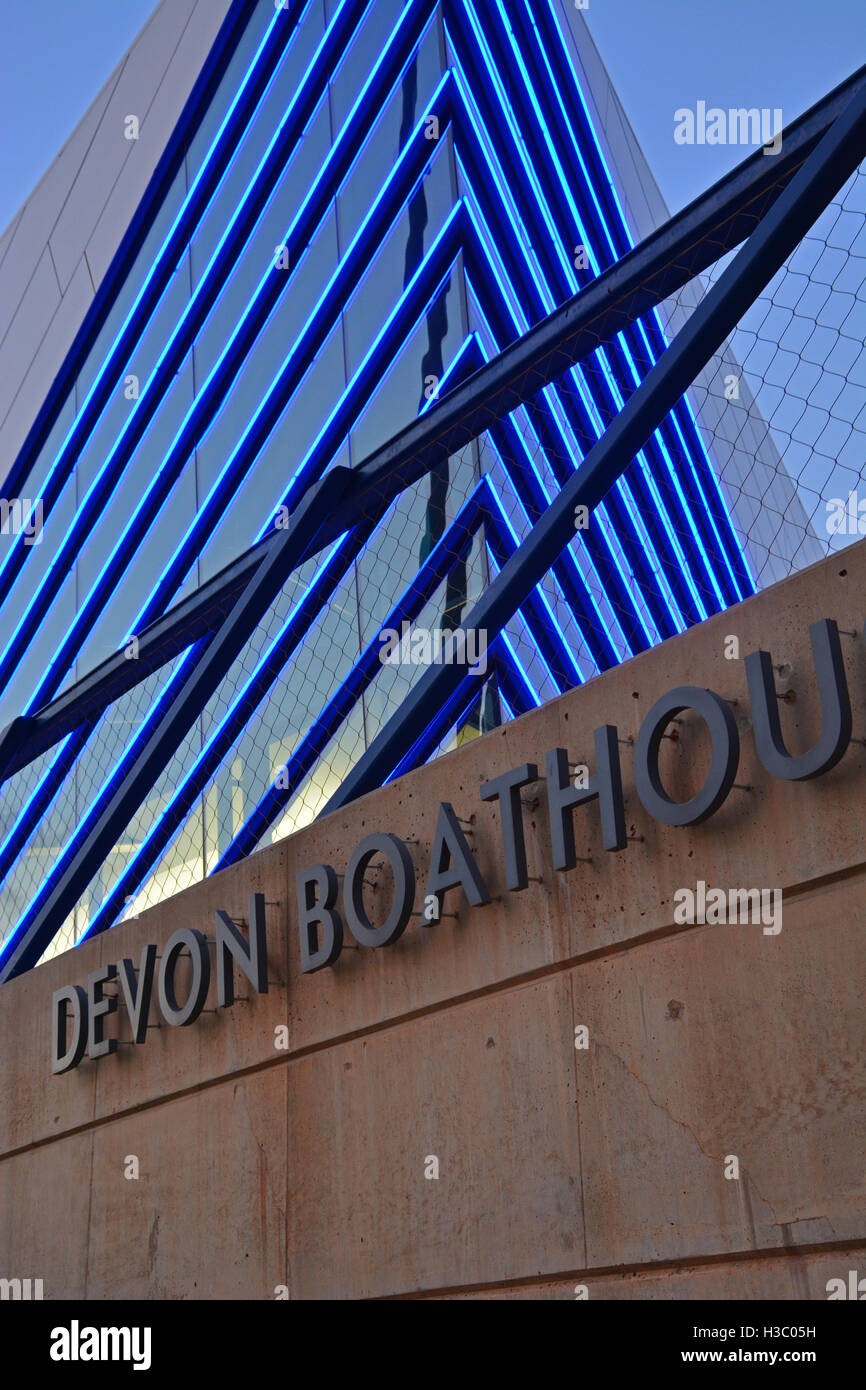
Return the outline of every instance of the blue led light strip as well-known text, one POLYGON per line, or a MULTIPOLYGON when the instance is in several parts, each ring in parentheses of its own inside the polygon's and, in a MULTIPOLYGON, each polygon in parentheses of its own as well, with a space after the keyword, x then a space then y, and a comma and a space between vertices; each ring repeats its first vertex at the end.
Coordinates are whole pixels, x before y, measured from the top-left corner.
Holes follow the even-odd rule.
MULTIPOLYGON (((710 602, 710 611, 723 606, 726 600, 719 587, 709 555, 702 542, 677 476, 673 461, 664 441, 667 425, 664 421, 661 428, 648 443, 646 453, 654 466, 653 475, 656 485, 661 487, 665 507, 673 518, 679 517, 676 527, 687 546, 692 540, 690 565, 684 565, 678 555, 668 578, 676 585, 678 574, 690 582, 700 610, 696 613, 679 599, 681 607, 691 623, 708 615, 703 598, 710 602), (701 595, 690 580, 692 570, 701 585, 701 595)), ((540 174, 552 196, 552 206, 562 212, 567 205, 571 216, 565 215, 565 225, 575 229, 581 244, 585 245, 597 271, 598 265, 571 190, 540 107, 541 94, 537 92, 524 63, 521 48, 507 23, 503 22, 510 55, 523 79, 522 88, 512 86, 511 93, 522 113, 524 127, 534 125, 539 134, 540 174)), ((640 378, 628 346, 628 335, 624 333, 597 354, 611 388, 611 395, 605 402, 604 425, 608 425, 640 378)), ((572 294, 581 280, 560 247, 560 259, 565 276, 564 293, 572 294)), ((504 51, 495 25, 487 30, 501 58, 504 51)), ((592 186, 586 190, 597 212, 601 211, 592 186)), ((504 21, 502 4, 497 0, 497 14, 504 21)), ((732 589, 727 596, 730 601, 738 596, 732 589)), ((647 460, 641 460, 649 476, 647 460)), ((639 478, 632 469, 632 482, 639 478)))
MULTIPOLYGON (((541 655, 561 694, 584 682, 584 677, 554 614, 549 597, 541 585, 537 585, 520 612, 527 627, 532 632, 541 655)), ((500 568, 516 550, 520 543, 507 517, 495 487, 493 479, 488 473, 489 503, 485 536, 486 543, 500 568)))
MULTIPOLYGON (((711 610, 740 598, 730 570, 722 566, 718 573, 725 592, 719 586, 710 555, 727 560, 718 535, 713 536, 705 505, 696 496, 693 480, 696 476, 694 461, 685 452, 685 469, 681 483, 677 462, 682 462, 670 418, 664 421, 646 450, 655 463, 655 476, 664 493, 668 508, 679 514, 688 529, 697 548, 698 565, 695 574, 702 579, 703 594, 708 595, 706 580, 710 583, 715 599, 711 601, 711 610)), ((505 20, 501 0, 497 0, 497 7, 520 72, 527 99, 521 104, 525 121, 534 122, 541 137, 547 186, 551 190, 554 206, 570 208, 571 225, 577 228, 581 243, 585 245, 596 272, 601 268, 581 220, 572 192, 572 185, 582 186, 581 173, 572 167, 567 175, 554 147, 541 106, 552 101, 540 69, 536 67, 531 76, 523 60, 524 50, 530 65, 534 57, 528 35, 521 30, 518 41, 505 20)), ((616 381, 617 409, 642 378, 628 343, 640 337, 640 326, 630 328, 618 336, 603 353, 616 381)), ((585 200, 601 219, 606 233, 602 210, 592 185, 587 182, 584 189, 585 200)), ((567 161, 570 144, 564 133, 559 145, 567 161)), ((568 267, 571 292, 581 279, 568 267)), ((556 126, 559 111, 554 107, 550 114, 556 126)), ((703 453, 699 446, 698 460, 703 463, 703 453)), ((567 131, 574 145, 573 132, 567 131)), ((639 354, 646 361, 646 351, 639 354)))
MULTIPOLYGON (((290 155, 325 90, 334 58, 344 44, 343 24, 338 22, 362 9, 370 0, 342 0, 301 82, 299 90, 221 240, 138 401, 84 498, 48 570, 0 659, 0 690, 4 689, 43 615, 68 575, 69 569, 166 393, 173 385, 177 372, 203 322, 225 287, 228 272, 250 235, 290 155)), ((188 416, 184 424, 191 441, 207 406, 214 410, 221 399, 217 387, 222 378, 213 374, 196 401, 197 414, 188 416)), ((232 340, 233 360, 226 366, 237 365, 241 348, 248 348, 239 327, 232 340)), ((272 265, 268 279, 276 293, 285 288, 286 277, 272 265)), ((43 689, 33 708, 51 696, 43 689)), ((244 323, 247 333, 255 325, 244 323)))
MULTIPOLYGON (((619 540, 628 553, 629 570, 642 582, 656 627, 665 636, 682 629, 678 606, 667 585, 663 585, 666 592, 656 592, 663 570, 660 559, 651 561, 645 553, 645 544, 637 537, 634 520, 624 505, 624 484, 620 483, 607 502, 608 509, 612 512, 619 528, 619 540)), ((566 381, 560 378, 551 389, 561 399, 579 443, 578 456, 582 456, 604 430, 601 420, 590 416, 568 389, 566 381)), ((656 553, 669 553, 671 545, 671 526, 656 524, 652 537, 656 553)), ((681 560, 671 574, 679 587, 681 597, 685 565, 681 560)), ((499 235, 508 235, 507 228, 515 223, 514 215, 500 216, 499 235)), ((555 236, 555 230, 539 231, 536 237, 540 243, 545 243, 555 236)), ((651 500, 646 497, 644 505, 647 515, 654 519, 657 515, 651 500)), ((505 196, 501 180, 497 177, 496 190, 503 201, 505 196)), ((512 330, 515 335, 526 326, 522 322, 512 330)), ((578 383, 581 379, 580 373, 572 372, 572 378, 578 383)), ((468 105, 464 79, 461 90, 468 105)), ((544 285, 536 271, 535 283, 544 285)), ((455 56, 455 65, 460 79, 459 62, 455 56)), ((471 156, 471 146, 467 145, 466 154, 471 156)), ((517 177, 517 171, 512 171, 512 180, 517 177)), ((495 166, 488 160, 491 170, 495 166)), ((520 246, 515 239, 512 245, 520 246)), ((529 260, 524 251, 524 260, 529 260)))
MULTIPOLYGON (((266 653, 261 657, 250 680, 242 688, 172 798, 90 926, 88 935, 111 927, 121 906, 138 888, 164 848, 176 834, 184 818, 232 743, 240 736, 252 712, 278 677, 283 667, 306 636, 342 576, 375 530, 373 523, 354 530, 336 553, 335 561, 321 567, 304 598, 266 653)), ((311 766, 320 750, 373 678, 374 671, 365 679, 369 662, 369 647, 341 684, 293 754, 290 766, 295 770, 304 759, 311 766)), ((450 548, 461 547, 478 522, 478 501, 470 499, 442 542, 415 579, 403 601, 402 617, 411 615, 415 594, 435 588, 440 578, 431 579, 442 566, 450 548)), ((465 373, 465 344, 445 378, 461 378, 465 373)), ((245 825, 226 852, 245 841, 245 825)), ((242 855, 236 854, 229 860, 224 856, 213 872, 242 855)), ((283 798, 283 791, 274 787, 277 798, 283 798)), ((277 805, 272 814, 277 815, 282 805, 277 805)), ((384 517, 374 523, 377 530, 384 517)))
MULTIPOLYGON (((193 520, 130 630, 137 633, 163 612, 226 506, 249 470, 337 320, 361 282, 364 270, 377 254, 432 157, 421 118, 288 353, 193 520)), ((290 494, 292 507, 324 465, 318 440, 292 478, 290 494)), ((420 267, 376 341, 394 336, 393 321, 416 301, 418 288, 427 278, 420 267)), ((443 93, 450 80, 447 74, 440 83, 433 100, 443 93)), ((325 459, 333 457, 335 439, 330 440, 325 459)))
MULTIPOLYGON (((43 521, 48 517, 79 456, 83 450, 146 327, 157 308, 175 272, 179 260, 223 180, 245 131, 266 91, 283 52, 287 49, 310 0, 293 5, 291 9, 275 13, 191 186, 93 382, 64 441, 40 486, 30 489, 42 501, 43 521)), ((21 543, 9 551, 0 567, 0 602, 4 601, 30 550, 21 543)))
MULTIPOLYGON (((522 0, 526 21, 523 31, 524 51, 534 53, 543 65, 547 76, 535 86, 543 103, 556 98, 558 117, 557 128, 565 138, 564 153, 567 162, 571 151, 571 173, 575 187, 585 184, 600 213, 599 224, 610 246, 610 263, 631 249, 633 244, 613 179, 608 169, 590 115, 552 6, 543 5, 533 12, 526 0, 522 0), (566 111, 563 97, 570 91, 578 98, 566 111), (575 133, 575 115, 584 138, 579 141, 575 133), (590 173, 583 159, 583 150, 594 172, 590 173)), ((754 591, 754 584, 715 471, 694 418, 687 392, 669 416, 696 481, 697 499, 693 515, 699 526, 708 518, 717 545, 712 549, 722 557, 734 584, 732 602, 754 591)), ((656 308, 627 332, 642 373, 648 370, 668 344, 656 308), (642 338, 645 352, 641 351, 635 335, 642 338)))
MULTIPOLYGON (((708 612, 692 577, 693 571, 705 597, 711 597, 710 612, 724 604, 709 556, 702 545, 661 435, 655 435, 648 443, 646 452, 654 466, 651 473, 645 459, 640 460, 646 480, 634 468, 626 481, 642 490, 648 485, 652 494, 661 486, 661 496, 653 498, 657 507, 648 506, 645 496, 639 508, 653 535, 656 548, 664 556, 671 546, 675 554, 666 560, 666 579, 677 591, 677 603, 690 623, 705 618, 708 612), (674 525, 662 523, 663 512, 655 509, 663 507, 675 520, 674 525), (688 586, 698 606, 695 610, 684 585, 688 586), (686 561, 678 536, 691 554, 686 561)), ((577 234, 585 245, 588 240, 551 141, 539 111, 536 95, 528 81, 520 53, 516 60, 529 96, 529 103, 518 104, 523 114, 521 129, 530 129, 534 123, 540 135, 538 173, 559 197, 554 196, 553 205, 562 213, 562 198, 571 205, 573 220, 568 227, 550 236, 550 246, 556 248, 559 258, 548 256, 548 263, 557 279, 559 297, 572 295, 580 280, 563 248, 577 234)), ((625 396, 639 379, 633 365, 627 386, 624 382, 621 344, 614 340, 596 354, 603 374, 594 387, 602 409, 602 425, 608 425, 620 408, 625 396)), ((497 37, 495 26, 488 26, 485 37, 496 45, 497 37)), ((521 93, 512 84, 509 95, 515 101, 521 93)), ((625 338, 625 357, 632 363, 625 338)), ((543 208, 539 184, 538 201, 543 208)), ((500 92, 500 107, 505 96, 500 92)))
MULTIPOLYGON (((573 469, 571 460, 582 457, 602 431, 568 394, 561 380, 546 388, 526 407, 551 461, 555 475, 561 484, 573 469), (564 394, 568 407, 567 413, 571 428, 577 432, 577 444, 567 443, 553 402, 564 394)), ((654 622, 662 635, 670 635, 676 629, 676 604, 670 591, 656 593, 661 567, 653 567, 653 555, 638 536, 633 519, 624 508, 619 489, 613 492, 606 505, 619 525, 618 541, 628 554, 628 573, 633 574, 648 592, 654 622)), ((602 553, 595 551, 594 557, 630 626, 628 639, 633 651, 644 649, 648 644, 643 625, 616 564, 609 564, 602 553)), ((517 319, 510 306, 516 295, 502 266, 493 278, 498 295, 496 340, 500 348, 526 330, 526 318, 517 319)), ((519 271, 521 263, 530 264, 517 239, 510 241, 508 220, 497 222, 497 235, 491 234, 480 209, 471 200, 470 212, 480 225, 478 236, 489 253, 502 240, 513 249, 512 263, 519 271)), ((458 166, 469 183, 459 151, 458 166)), ((464 153, 471 157, 471 145, 463 144, 464 153)), ((591 547, 594 543, 591 533, 586 542, 591 547)), ((603 529, 606 512, 599 517, 603 529)))
MULTIPOLYGON (((446 222, 401 298, 400 312, 395 311, 388 320, 391 331, 399 340, 408 328, 410 312, 417 318, 423 311, 425 303, 439 292, 443 275, 450 267, 460 250, 463 204, 458 202, 452 210, 446 222)), ((365 359, 343 397, 344 408, 360 409, 359 392, 361 386, 368 390, 377 373, 385 369, 385 340, 381 333, 375 345, 377 351, 369 361, 365 359)), ((187 661, 172 681, 172 689, 177 688, 191 669, 187 661)), ((21 841, 16 829, 16 842, 21 841)), ((164 703, 164 697, 160 697, 160 704, 164 703)))
MULTIPOLYGON (((501 650, 502 659, 497 659, 496 669, 500 688, 500 699, 503 691, 508 695, 504 702, 511 712, 512 717, 518 716, 538 707, 541 703, 529 685, 517 662, 515 655, 508 639, 507 633, 503 633, 497 641, 497 648, 501 650)), ((497 658, 501 653, 497 650, 497 658)))
MULTIPOLYGON (((617 539, 627 558, 627 575, 634 576, 659 632, 664 636, 675 632, 677 611, 671 597, 659 585, 657 572, 653 567, 653 556, 639 536, 633 519, 624 506, 620 494, 613 488, 604 508, 617 524, 617 539)), ((562 486, 595 437, 583 435, 578 445, 569 442, 552 404, 559 398, 558 382, 540 391, 536 399, 525 402, 525 408, 547 457, 556 480, 562 486)), ((605 576, 606 586, 615 597, 631 650, 643 650, 650 642, 626 581, 615 561, 609 563, 603 549, 594 547, 594 560, 605 576)), ((486 285, 487 318, 493 320, 495 340, 500 347, 518 337, 520 329, 512 317, 500 277, 496 277, 486 285)), ((479 241, 478 237, 467 243, 466 260, 470 279, 476 269, 475 248, 479 241)), ((588 549, 595 545, 595 534, 591 531, 584 536, 588 549)), ((610 548, 602 522, 598 534, 610 548)), ((475 206, 469 202, 469 214, 475 219, 475 206)))
MULTIPOLYGON (((403 760, 385 780, 386 786, 407 772, 425 762, 432 754, 450 730, 455 730, 464 726, 467 716, 477 701, 479 692, 490 677, 489 669, 484 679, 467 691, 461 686, 431 718, 420 733, 414 746, 403 760)), ((490 651, 492 669, 496 668, 499 644, 497 643, 490 651)))
MULTIPOLYGON (((0 491, 8 497, 22 494, 65 404, 71 400, 77 378, 93 355, 95 343, 111 313, 118 309, 131 276, 136 273, 143 248, 179 172, 189 143, 197 134, 223 92, 223 84, 239 43, 247 37, 257 0, 230 0, 220 29, 140 201, 87 310, 68 351, 0 491)), ((237 122, 242 137, 246 117, 241 107, 249 99, 256 103, 272 80, 272 68, 312 0, 292 0, 289 8, 267 18, 279 20, 267 63, 258 66, 263 43, 268 41, 267 33, 242 80, 228 118, 237 122)), ((233 153, 235 141, 228 140, 225 147, 233 153)), ((218 180, 223 170, 216 169, 212 176, 218 180)), ((39 496, 38 486, 30 491, 39 496)))
MULTIPOLYGON (((486 129, 489 141, 496 145, 510 170, 512 186, 522 186, 534 195, 521 203, 522 220, 534 229, 533 242, 559 301, 571 295, 577 287, 577 279, 562 242, 569 239, 555 226, 539 180, 544 160, 529 162, 520 139, 522 131, 505 96, 488 45, 489 31, 482 32, 469 1, 458 8, 456 31, 448 34, 455 56, 455 65, 468 64, 475 75, 472 98, 487 109, 486 129), (461 21, 462 13, 467 14, 471 30, 466 31, 461 21), (495 114, 490 105, 494 95, 498 102, 495 114), (479 68, 478 53, 487 68, 479 68)), ((685 562, 675 538, 678 534, 688 540, 689 524, 677 497, 666 499, 682 515, 679 523, 658 509, 658 500, 646 488, 642 474, 633 470, 628 480, 642 492, 641 511, 662 564, 660 571, 676 594, 676 606, 691 623, 707 615, 691 575, 705 563, 698 550, 692 549, 690 562, 685 562)), ((615 416, 623 401, 607 362, 607 351, 600 348, 595 357, 603 370, 600 376, 589 377, 586 365, 581 370, 600 411, 600 427, 585 439, 584 451, 615 416)), ((664 610, 667 605, 651 608, 654 621, 667 636, 680 625, 671 623, 664 610)), ((617 524, 627 532, 631 529, 630 518, 612 493, 609 506, 619 509, 617 524)), ((643 581, 651 595, 656 582, 645 565, 643 581)), ((641 551, 639 545, 634 551, 639 571, 641 551)), ((564 393, 564 382, 557 383, 560 394, 564 393)), ((650 440, 646 449, 652 454, 654 446, 650 440)), ((567 397, 563 396, 563 404, 568 408, 567 397)))
MULTIPOLYGON (((657 634, 650 635, 623 578, 628 571, 624 561, 618 560, 613 550, 614 536, 602 502, 593 512, 581 537, 584 556, 594 576, 599 589, 611 604, 625 655, 632 655, 647 648, 658 639, 657 634)), ((549 431, 544 432, 547 448, 534 427, 524 406, 520 409, 526 416, 516 432, 529 458, 533 473, 539 480, 540 491, 536 490, 533 495, 536 503, 541 501, 544 509, 550 500, 550 494, 532 457, 545 456, 552 478, 561 484, 560 472, 567 477, 569 470, 559 461, 564 457, 569 460, 574 452, 564 441, 551 445, 549 431)), ((468 269, 466 279, 478 315, 486 331, 494 352, 501 352, 502 344, 485 315, 468 269)), ((559 422, 554 418, 545 391, 535 397, 534 417, 538 422, 551 421, 551 429, 560 430, 559 422)), ((618 643, 602 618, 602 627, 617 654, 614 661, 619 661, 618 643)), ((503 419, 499 427, 512 423, 503 419)))

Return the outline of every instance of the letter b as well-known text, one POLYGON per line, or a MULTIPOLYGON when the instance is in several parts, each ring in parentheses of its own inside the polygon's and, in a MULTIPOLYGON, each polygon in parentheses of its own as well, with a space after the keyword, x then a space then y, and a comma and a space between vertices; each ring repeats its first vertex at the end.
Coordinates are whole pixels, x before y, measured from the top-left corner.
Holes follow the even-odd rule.
POLYGON ((313 865, 297 874, 297 890, 302 967, 303 973, 312 973, 334 963, 341 952, 343 941, 343 927, 341 919, 334 909, 339 887, 336 873, 332 865, 313 865))

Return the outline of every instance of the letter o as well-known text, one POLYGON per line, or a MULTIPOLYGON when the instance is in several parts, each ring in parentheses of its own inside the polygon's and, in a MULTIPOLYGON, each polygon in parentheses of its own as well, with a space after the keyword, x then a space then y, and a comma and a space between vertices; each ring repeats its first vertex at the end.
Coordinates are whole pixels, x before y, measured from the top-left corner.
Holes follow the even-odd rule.
POLYGON ((203 934, 194 929, 182 928, 175 932, 166 944, 160 964, 158 983, 159 1008, 170 1027, 187 1026, 195 1021, 205 1004, 210 982, 210 961, 207 941, 203 934), (177 1002, 174 977, 178 959, 185 949, 189 950, 192 960, 192 985, 186 1002, 181 1006, 177 1002))
POLYGON ((389 833, 375 833, 366 837, 357 845, 346 871, 343 896, 346 923, 360 945, 375 948, 392 944, 400 937, 408 924, 414 902, 415 890, 415 877, 414 866, 408 848, 401 839, 389 833), (388 917, 381 927, 375 928, 371 925, 363 904, 363 881, 369 862, 378 853, 384 854, 390 864, 394 879, 394 899, 388 917))
POLYGON ((736 775, 739 758, 739 733, 728 704, 712 691, 692 686, 683 686, 673 690, 656 702, 645 717, 636 740, 634 762, 636 790, 644 807, 654 818, 665 824, 679 826, 699 823, 717 811, 728 795, 736 775), (701 790, 692 799, 681 803, 673 801, 662 786, 658 765, 660 744, 667 724, 684 709, 692 709, 701 715, 709 729, 712 742, 712 761, 708 776, 701 790))

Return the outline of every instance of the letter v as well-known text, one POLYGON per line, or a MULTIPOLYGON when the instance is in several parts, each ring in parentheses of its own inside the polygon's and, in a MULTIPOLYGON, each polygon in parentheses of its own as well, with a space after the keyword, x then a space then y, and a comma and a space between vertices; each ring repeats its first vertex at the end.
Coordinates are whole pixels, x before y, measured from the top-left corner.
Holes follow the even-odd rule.
POLYGON ((157 949, 156 945, 150 944, 143 947, 137 981, 133 960, 125 958, 120 962, 119 975, 125 1004, 132 1028, 133 1042, 140 1044, 145 1043, 153 986, 153 980, 157 949))

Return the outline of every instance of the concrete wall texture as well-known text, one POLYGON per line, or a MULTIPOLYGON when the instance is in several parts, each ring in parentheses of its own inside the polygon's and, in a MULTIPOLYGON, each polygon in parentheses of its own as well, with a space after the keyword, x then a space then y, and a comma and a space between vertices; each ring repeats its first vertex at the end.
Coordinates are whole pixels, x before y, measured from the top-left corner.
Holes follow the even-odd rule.
MULTIPOLYGON (((820 726, 808 624, 832 616, 842 630, 856 737, 866 735, 866 543, 861 543, 352 805, 3 987, 0 1038, 0 1276, 44 1279, 45 1298, 270 1298, 284 1284, 293 1298, 472 1297, 573 1299, 580 1284, 591 1299, 826 1298, 826 1281, 866 1273, 863 1016, 866 841, 866 748, 854 742, 836 768, 809 782, 774 781, 756 762, 742 661, 725 659, 725 637, 738 635, 741 653, 768 647, 794 700, 780 705, 791 751, 809 747, 820 726), (628 826, 636 838, 618 855, 603 851, 597 805, 577 809, 577 854, 592 859, 563 874, 551 868, 544 790, 525 789, 530 885, 525 893, 505 893, 496 804, 479 801, 479 783, 560 743, 575 761, 592 761, 592 729, 612 721, 627 740, 658 696, 691 682, 733 699, 742 742, 739 784, 712 819, 695 828, 667 828, 646 815, 634 792, 630 746, 622 744, 628 826), (250 892, 265 893, 271 990, 217 1009, 186 1028, 152 1027, 146 1043, 55 1076, 49 1074, 51 992, 189 926, 212 935, 215 909, 245 917, 250 892), (446 896, 446 917, 430 930, 415 921, 389 950, 347 949, 331 969, 302 974, 296 924, 295 873, 324 859, 342 873, 357 841, 376 828, 410 838, 421 890, 439 800, 471 822, 478 863, 498 901, 470 909, 459 890, 446 896), (783 930, 768 936, 758 924, 676 925, 672 895, 700 878, 712 886, 782 887, 783 930), (128 1156, 138 1156, 139 1178, 124 1177, 128 1156), (575 1027, 588 1028, 588 1048, 575 1048, 575 1027), (424 1177, 430 1155, 438 1157, 439 1179, 424 1177), (740 1178, 724 1176, 736 1155, 740 1178)), ((671 795, 684 800, 702 781, 707 751, 696 716, 684 715, 678 741, 665 742, 661 768, 671 795)), ((125 1014, 108 1024, 129 1037, 125 1014)))

